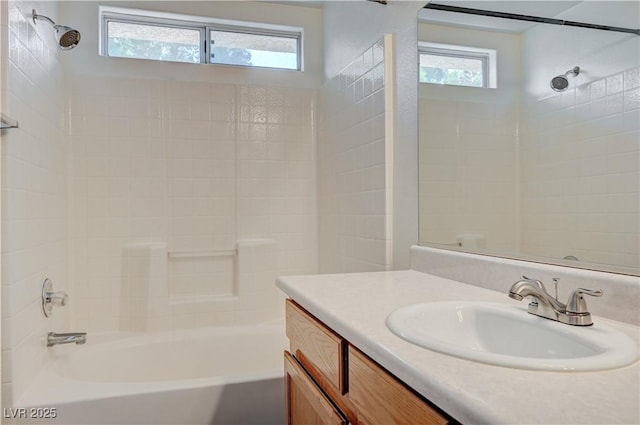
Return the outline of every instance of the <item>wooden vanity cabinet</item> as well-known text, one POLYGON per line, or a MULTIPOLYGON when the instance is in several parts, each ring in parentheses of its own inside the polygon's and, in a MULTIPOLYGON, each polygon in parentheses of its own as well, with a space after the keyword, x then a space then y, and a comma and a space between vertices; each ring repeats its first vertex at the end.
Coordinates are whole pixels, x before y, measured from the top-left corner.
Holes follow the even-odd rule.
POLYGON ((456 422, 444 415, 383 368, 291 300, 286 301, 286 329, 290 344, 290 352, 285 351, 286 407, 287 425, 322 425, 329 424, 382 425, 402 424, 409 425, 442 425, 456 422))
POLYGON ((302 367, 297 361, 289 352, 285 352, 285 380, 287 425, 347 425, 346 420, 308 375, 302 367))

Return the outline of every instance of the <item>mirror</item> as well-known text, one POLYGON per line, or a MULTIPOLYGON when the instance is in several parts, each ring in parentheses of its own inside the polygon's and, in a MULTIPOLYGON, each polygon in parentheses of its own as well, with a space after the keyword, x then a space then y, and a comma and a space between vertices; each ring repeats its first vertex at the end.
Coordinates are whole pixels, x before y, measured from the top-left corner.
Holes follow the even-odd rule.
MULTIPOLYGON (((420 79, 419 90, 419 162, 420 244, 526 260, 635 275, 640 275, 640 36, 634 34, 520 21, 422 8, 419 14, 420 79)), ((434 1, 433 3, 629 28, 640 28, 640 2, 616 1, 434 1)))

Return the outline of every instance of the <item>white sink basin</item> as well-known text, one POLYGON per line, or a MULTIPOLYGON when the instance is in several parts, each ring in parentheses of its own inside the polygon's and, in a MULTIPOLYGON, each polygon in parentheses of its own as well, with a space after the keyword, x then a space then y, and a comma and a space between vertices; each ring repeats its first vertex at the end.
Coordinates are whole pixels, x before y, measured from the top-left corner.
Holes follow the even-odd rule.
POLYGON ((591 371, 613 369, 628 365, 638 360, 638 344, 623 333, 596 321, 594 325, 586 327, 570 326, 529 314, 524 307, 478 302, 435 302, 407 306, 392 312, 386 319, 387 327, 396 335, 414 344, 445 354, 484 363, 521 369, 563 371, 591 371))

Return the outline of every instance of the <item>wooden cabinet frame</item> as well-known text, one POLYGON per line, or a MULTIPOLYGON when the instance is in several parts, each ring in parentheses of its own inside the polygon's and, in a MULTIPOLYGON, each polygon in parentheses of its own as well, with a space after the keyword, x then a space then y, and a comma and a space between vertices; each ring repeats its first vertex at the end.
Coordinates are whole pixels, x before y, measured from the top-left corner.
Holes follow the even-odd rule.
POLYGON ((321 390, 308 375, 303 368, 289 352, 285 352, 285 396, 287 425, 347 425, 346 421, 321 390))
POLYGON ((286 301, 286 327, 291 353, 285 352, 287 416, 287 425, 318 425, 346 423, 354 425, 437 425, 456 424, 457 422, 442 412, 336 333, 290 299, 286 301))

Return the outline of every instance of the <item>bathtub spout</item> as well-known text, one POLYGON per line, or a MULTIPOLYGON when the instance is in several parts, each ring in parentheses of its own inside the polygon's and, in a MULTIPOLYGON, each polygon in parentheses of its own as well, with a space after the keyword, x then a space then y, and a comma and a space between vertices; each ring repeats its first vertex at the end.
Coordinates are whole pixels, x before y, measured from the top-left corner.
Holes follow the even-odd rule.
POLYGON ((47 336, 47 347, 62 344, 74 343, 78 345, 86 343, 86 332, 66 333, 59 333, 49 332, 47 336))

